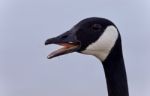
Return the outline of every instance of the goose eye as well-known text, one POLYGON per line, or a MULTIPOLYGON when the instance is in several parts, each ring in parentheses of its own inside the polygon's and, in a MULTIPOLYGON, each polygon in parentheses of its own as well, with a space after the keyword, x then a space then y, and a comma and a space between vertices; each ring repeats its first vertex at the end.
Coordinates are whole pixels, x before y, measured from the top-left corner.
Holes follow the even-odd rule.
POLYGON ((101 29, 103 27, 99 24, 96 24, 92 25, 92 30, 95 30, 96 31, 101 29))

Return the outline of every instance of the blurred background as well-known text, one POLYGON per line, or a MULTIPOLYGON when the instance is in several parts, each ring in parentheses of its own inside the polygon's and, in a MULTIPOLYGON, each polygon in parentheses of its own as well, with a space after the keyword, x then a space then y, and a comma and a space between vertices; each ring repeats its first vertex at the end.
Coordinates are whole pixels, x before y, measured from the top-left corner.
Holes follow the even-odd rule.
POLYGON ((107 91, 105 78, 102 66, 99 60, 92 56, 83 55, 78 53, 74 53, 59 57, 49 60, 46 58, 49 53, 59 47, 55 45, 47 46, 44 45, 45 40, 49 38, 60 34, 70 29, 74 25, 81 20, 88 17, 102 17, 107 18, 114 22, 117 26, 120 32, 122 37, 123 47, 123 51, 126 65, 129 87, 130 96, 150 96, 150 62, 150 50, 150 0, 83 0, 16 0, 0 0, 0 96, 107 96, 107 91))

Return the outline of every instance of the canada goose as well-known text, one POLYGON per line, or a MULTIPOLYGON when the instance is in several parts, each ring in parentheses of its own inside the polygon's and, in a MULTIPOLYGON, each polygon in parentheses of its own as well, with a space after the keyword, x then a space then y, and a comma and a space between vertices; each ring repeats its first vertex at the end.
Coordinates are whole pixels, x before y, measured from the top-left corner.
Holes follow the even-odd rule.
POLYGON ((117 28, 112 22, 108 20, 103 18, 91 17, 92 18, 87 18, 81 21, 74 26, 68 31, 56 37, 46 40, 45 45, 52 44, 57 44, 63 46, 63 48, 61 48, 55 51, 48 55, 48 59, 58 56, 73 52, 77 52, 85 54, 92 55, 98 58, 102 63, 105 73, 105 75, 107 83, 108 95, 111 96, 129 96, 128 89, 126 73, 123 56, 122 51, 121 39, 120 34, 117 28))

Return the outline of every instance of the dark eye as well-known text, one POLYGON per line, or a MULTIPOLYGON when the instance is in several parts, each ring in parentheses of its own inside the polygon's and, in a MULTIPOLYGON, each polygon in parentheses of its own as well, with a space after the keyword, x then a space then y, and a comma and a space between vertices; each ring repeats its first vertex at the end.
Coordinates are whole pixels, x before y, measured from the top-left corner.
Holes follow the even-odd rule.
POLYGON ((101 29, 103 27, 99 24, 93 24, 91 28, 93 28, 91 29, 96 31, 101 29))

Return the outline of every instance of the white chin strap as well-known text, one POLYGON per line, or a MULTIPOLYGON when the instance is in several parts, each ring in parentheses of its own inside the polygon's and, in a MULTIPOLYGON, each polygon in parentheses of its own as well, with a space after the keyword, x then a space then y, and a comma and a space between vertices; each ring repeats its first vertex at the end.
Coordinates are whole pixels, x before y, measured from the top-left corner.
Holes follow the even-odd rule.
POLYGON ((84 54, 93 55, 100 59, 102 61, 104 61, 107 57, 109 54, 111 50, 114 46, 116 42, 116 41, 118 38, 118 29, 117 31, 116 27, 112 26, 108 26, 104 31, 102 35, 100 36, 98 40, 89 45, 84 51, 81 52, 84 54))

